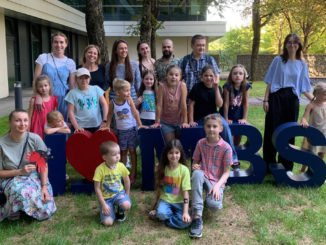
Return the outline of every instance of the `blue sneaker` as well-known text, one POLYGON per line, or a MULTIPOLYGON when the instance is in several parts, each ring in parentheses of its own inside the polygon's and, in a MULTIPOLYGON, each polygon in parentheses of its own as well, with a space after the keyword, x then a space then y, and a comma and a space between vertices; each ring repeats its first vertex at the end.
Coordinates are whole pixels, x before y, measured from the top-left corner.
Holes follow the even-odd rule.
POLYGON ((191 226, 189 234, 190 237, 194 238, 198 238, 202 237, 203 222, 201 216, 200 218, 196 218, 192 220, 191 226))

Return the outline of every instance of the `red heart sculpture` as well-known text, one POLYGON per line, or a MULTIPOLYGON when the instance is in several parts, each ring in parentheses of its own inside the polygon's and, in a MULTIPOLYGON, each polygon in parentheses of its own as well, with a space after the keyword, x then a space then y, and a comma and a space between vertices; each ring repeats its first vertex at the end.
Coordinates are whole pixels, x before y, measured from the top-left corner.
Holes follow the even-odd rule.
POLYGON ((100 153, 99 148, 102 143, 106 141, 113 141, 118 143, 117 138, 114 133, 107 130, 98 130, 93 134, 88 131, 80 132, 76 133, 69 137, 66 143, 66 155, 69 162, 73 168, 88 180, 93 181, 93 178, 95 170, 98 165, 104 161, 100 153))

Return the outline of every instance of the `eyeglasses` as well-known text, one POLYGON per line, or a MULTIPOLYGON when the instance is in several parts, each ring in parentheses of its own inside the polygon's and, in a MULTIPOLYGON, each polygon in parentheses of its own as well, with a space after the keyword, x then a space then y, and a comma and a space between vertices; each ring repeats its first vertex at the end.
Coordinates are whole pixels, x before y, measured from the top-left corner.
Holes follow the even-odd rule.
POLYGON ((287 42, 288 47, 289 46, 293 45, 297 45, 299 43, 295 42, 287 42))

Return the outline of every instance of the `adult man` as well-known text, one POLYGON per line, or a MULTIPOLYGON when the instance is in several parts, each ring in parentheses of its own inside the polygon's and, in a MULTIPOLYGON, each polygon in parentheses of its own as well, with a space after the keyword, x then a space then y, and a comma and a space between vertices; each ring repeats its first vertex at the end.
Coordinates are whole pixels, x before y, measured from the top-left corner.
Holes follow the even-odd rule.
POLYGON ((174 48, 172 40, 168 39, 166 39, 162 41, 162 52, 163 56, 155 62, 154 67, 155 72, 157 77, 158 82, 165 82, 166 80, 166 70, 168 66, 173 65, 178 65, 179 61, 180 60, 173 55, 174 48))
MULTIPOLYGON (((206 40, 204 36, 197 34, 192 37, 191 42, 191 47, 193 51, 191 54, 185 56, 180 60, 179 65, 182 71, 182 76, 186 83, 187 87, 189 93, 194 84, 201 82, 201 71, 204 66, 208 64, 213 65, 214 69, 217 74, 220 72, 216 63, 213 57, 205 53, 206 44, 206 40)), ((216 77, 219 79, 219 76, 216 77)))

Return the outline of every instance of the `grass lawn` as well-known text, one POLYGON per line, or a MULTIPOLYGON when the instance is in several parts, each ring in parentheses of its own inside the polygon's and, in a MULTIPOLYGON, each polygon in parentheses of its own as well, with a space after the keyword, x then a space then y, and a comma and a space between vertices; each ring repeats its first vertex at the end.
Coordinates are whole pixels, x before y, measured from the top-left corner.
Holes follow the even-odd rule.
MULTIPOLYGON (((73 195, 69 193, 55 198, 58 210, 51 219, 41 222, 25 217, 18 221, 12 222, 6 220, 0 223, 0 244, 149 244, 233 244, 326 244, 326 207, 325 203, 326 197, 326 187, 297 189, 276 185, 272 176, 267 176, 261 185, 235 185, 226 188, 224 199, 224 208, 219 212, 213 213, 205 209, 203 218, 204 222, 203 237, 199 240, 193 240, 188 237, 188 230, 179 231, 168 228, 162 223, 150 220, 147 216, 154 193, 140 191, 141 181, 139 177, 131 191, 131 196, 133 203, 132 209, 128 214, 126 222, 116 223, 111 227, 107 228, 99 225, 99 210, 95 195, 73 195)), ((262 134, 264 123, 264 113, 260 105, 249 109, 249 122, 256 126, 262 134)), ((262 97, 265 89, 263 82, 253 84, 252 96, 262 97), (256 88, 261 92, 256 92, 256 88)), ((5 133, 8 129, 7 123, 8 117, 0 118, 0 134, 5 133)), ((67 166, 70 177, 68 186, 71 181, 79 176, 68 164, 67 166)), ((304 107, 300 106, 300 119, 303 112, 304 107)), ((297 145, 301 144, 302 139, 298 139, 297 145)), ((297 164, 295 168, 299 169, 301 165, 297 164)), ((141 176, 139 168, 138 176, 141 176)))

